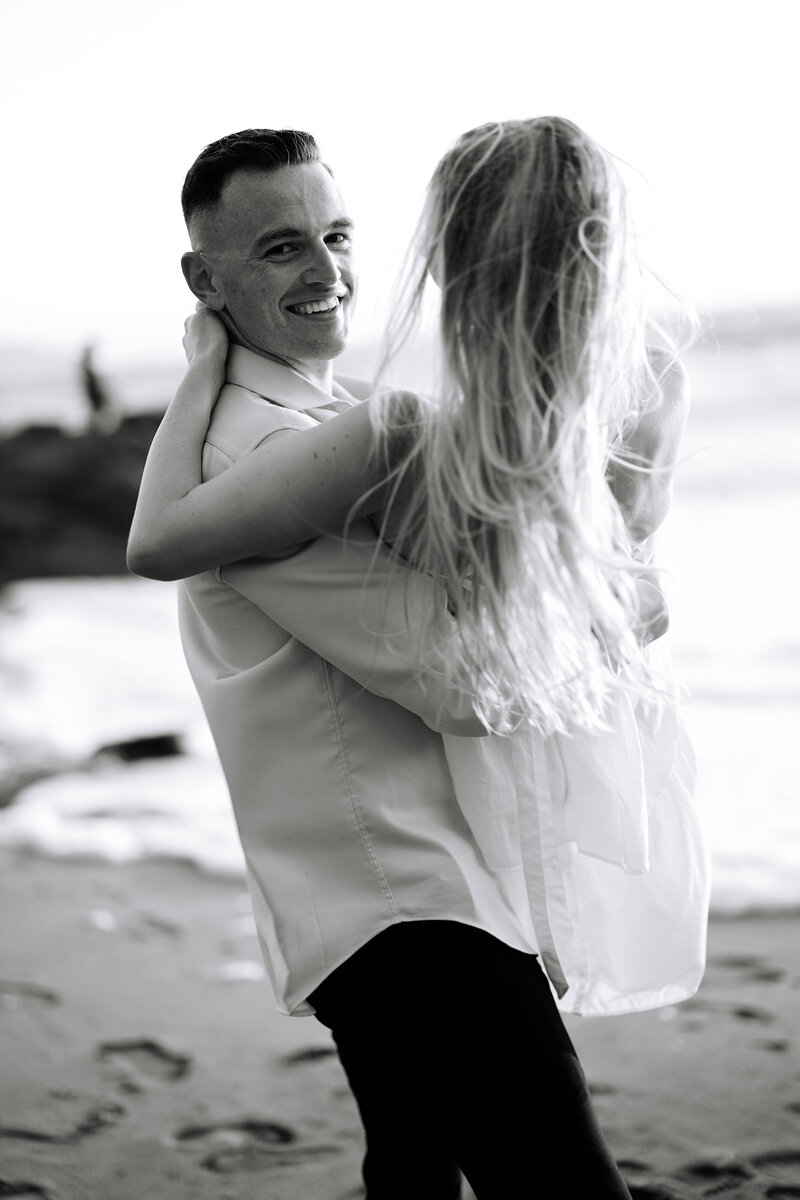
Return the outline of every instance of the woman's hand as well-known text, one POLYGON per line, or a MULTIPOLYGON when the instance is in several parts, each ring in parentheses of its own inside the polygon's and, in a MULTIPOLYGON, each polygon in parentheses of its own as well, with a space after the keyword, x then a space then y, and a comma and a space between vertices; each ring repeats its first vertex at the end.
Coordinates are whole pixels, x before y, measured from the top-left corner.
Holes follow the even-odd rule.
POLYGON ((195 313, 186 319, 183 343, 188 361, 188 366, 151 445, 144 471, 128 545, 128 563, 130 571, 154 578, 171 579, 179 577, 180 571, 173 573, 172 561, 186 539, 186 533, 180 519, 182 501, 202 484, 202 456, 204 440, 217 398, 224 385, 228 338, 223 322, 206 306, 199 304, 195 313))
POLYGON ((173 415, 189 408, 199 417, 201 412, 205 415, 204 432, 219 394, 225 384, 226 364, 229 343, 227 331, 223 322, 214 312, 202 303, 198 303, 196 311, 187 318, 184 324, 185 332, 182 341, 188 364, 183 381, 170 406, 173 415))
POLYGON ((202 303, 198 303, 196 311, 186 319, 183 345, 189 366, 202 359, 204 373, 212 372, 220 390, 224 383, 225 367, 228 349, 228 335, 224 323, 214 312, 202 303))
POLYGON ((640 607, 640 624, 638 632, 641 645, 645 646, 665 635, 669 627, 669 612, 666 600, 660 585, 657 572, 645 568, 636 578, 636 585, 640 607))

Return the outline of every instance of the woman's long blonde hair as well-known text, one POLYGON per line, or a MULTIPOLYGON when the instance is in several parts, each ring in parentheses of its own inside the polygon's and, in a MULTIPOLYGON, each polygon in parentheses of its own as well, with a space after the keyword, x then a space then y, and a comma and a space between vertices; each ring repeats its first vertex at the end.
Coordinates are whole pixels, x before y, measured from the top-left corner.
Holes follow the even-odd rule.
POLYGON ((429 274, 439 283, 443 379, 434 405, 420 414, 390 394, 375 408, 378 445, 392 465, 404 508, 393 540, 405 557, 444 583, 450 606, 426 613, 417 629, 422 665, 472 697, 488 728, 504 733, 526 719, 544 732, 601 727, 608 699, 620 686, 640 695, 653 687, 637 633, 640 618, 629 537, 605 476, 627 423, 634 423, 658 390, 648 363, 640 271, 629 234, 624 187, 610 155, 567 119, 544 117, 484 125, 463 135, 442 159, 431 181, 416 260, 408 276, 406 302, 391 345, 399 345, 420 314, 429 274))

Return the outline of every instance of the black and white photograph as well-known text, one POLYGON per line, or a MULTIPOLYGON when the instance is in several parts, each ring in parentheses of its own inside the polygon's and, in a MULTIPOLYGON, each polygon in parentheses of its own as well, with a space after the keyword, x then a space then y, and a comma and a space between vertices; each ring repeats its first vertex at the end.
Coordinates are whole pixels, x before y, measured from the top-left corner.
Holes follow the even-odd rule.
POLYGON ((800 652, 795 556, 800 515, 800 265, 797 254, 797 7, 790 1, 435 2, 274 4, 268 0, 0 0, 0 119, 5 163, 0 348, 0 1197, 30 1200, 784 1200, 800 1196, 800 652))

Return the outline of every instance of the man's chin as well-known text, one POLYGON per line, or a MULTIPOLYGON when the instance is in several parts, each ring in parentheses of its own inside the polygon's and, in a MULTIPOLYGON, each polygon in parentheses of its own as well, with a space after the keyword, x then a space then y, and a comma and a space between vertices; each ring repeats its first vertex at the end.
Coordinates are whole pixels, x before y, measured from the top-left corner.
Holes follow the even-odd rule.
POLYGON ((287 365, 293 365, 299 361, 329 362, 341 355, 347 347, 349 328, 335 327, 326 330, 309 328, 307 339, 293 338, 290 345, 286 342, 268 344, 247 336, 237 329, 230 332, 231 342, 242 346, 257 354, 287 365))
POLYGON ((330 361, 339 356, 347 348, 347 330, 339 329, 331 329, 322 334, 321 332, 315 337, 310 336, 306 342, 298 345, 295 351, 295 356, 311 358, 321 361, 330 361))
POLYGON ((330 348, 330 352, 328 357, 332 360, 342 354, 347 347, 348 337, 348 333, 343 333, 341 337, 335 339, 330 348))

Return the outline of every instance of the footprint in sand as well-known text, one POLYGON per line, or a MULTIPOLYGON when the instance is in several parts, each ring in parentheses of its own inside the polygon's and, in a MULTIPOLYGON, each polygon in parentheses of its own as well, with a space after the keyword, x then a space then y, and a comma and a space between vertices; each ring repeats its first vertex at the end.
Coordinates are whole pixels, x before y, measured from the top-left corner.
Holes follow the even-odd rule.
POLYGON ((651 1165, 634 1159, 622 1159, 617 1161, 617 1166, 623 1174, 638 1175, 646 1175, 652 1173, 653 1169, 651 1165))
POLYGON ((723 1196, 749 1180, 754 1179, 755 1174, 750 1164, 732 1159, 699 1161, 689 1164, 677 1173, 676 1177, 684 1182, 702 1186, 701 1195, 705 1197, 723 1196))
POLYGON ((159 937, 174 940, 180 940, 183 932, 180 925, 157 914, 143 911, 135 915, 131 924, 126 931, 131 940, 139 942, 147 942, 159 937))
POLYGON ((730 1016, 739 1021, 766 1024, 771 1023, 774 1019, 773 1014, 766 1010, 752 1005, 732 1004, 710 1000, 701 996, 686 1001, 682 1007, 682 1012, 703 1012, 714 1013, 724 1016, 730 1016))
POLYGON ((93 1134, 118 1123, 121 1118, 126 1115, 126 1109, 117 1104, 108 1104, 90 1112, 80 1121, 73 1132, 72 1139, 76 1141, 87 1135, 93 1134))
POLYGON ((96 1057, 112 1065, 118 1073, 120 1086, 129 1093, 140 1093, 148 1084, 175 1081, 184 1077, 191 1070, 192 1057, 169 1050, 156 1041, 149 1039, 134 1039, 101 1043, 97 1048, 96 1057))
POLYGON ((192 1150, 199 1149, 203 1154, 200 1164, 206 1169, 222 1174, 257 1171, 287 1165, 294 1165, 323 1154, 340 1153, 340 1147, 329 1144, 304 1143, 291 1128, 276 1122, 245 1119, 241 1121, 210 1125, 186 1127, 175 1135, 177 1141, 185 1144, 192 1150))
POLYGON ((588 1089, 591 1096, 596 1099, 602 1097, 615 1095, 618 1093, 618 1089, 612 1085, 605 1083, 593 1081, 588 1081, 588 1089))
POLYGON ((770 1181, 774 1181, 781 1188, 774 1188, 767 1194, 771 1196, 800 1196, 800 1150, 780 1150, 764 1153, 754 1157, 752 1162, 770 1181))
POLYGON ((284 1065, 290 1066, 319 1061, 328 1059, 336 1056, 336 1052, 335 1047, 331 1046, 320 1045, 307 1047, 284 1057, 283 1061, 284 1065))
MULTIPOLYGON (((66 1133, 56 1134, 40 1130, 7 1126, 0 1126, 0 1139, 19 1140, 33 1142, 64 1145, 76 1143, 86 1136, 91 1135, 118 1123, 121 1118, 126 1115, 126 1110, 118 1104, 108 1104, 89 1111, 72 1130, 66 1133)), ((5 1194, 0 1190, 0 1198, 5 1194)))
POLYGON ((640 1184, 634 1184, 628 1183, 628 1187, 633 1200, 681 1200, 681 1194, 658 1182, 648 1182, 640 1184))
MULTIPOLYGON (((52 1006, 61 1003, 60 995, 52 989, 38 984, 27 982, 0 980, 0 1005, 7 1009, 15 1009, 25 1004, 40 1004, 52 1006)), ((0 1190, 0 1198, 4 1194, 0 1190)))
POLYGON ((639 1160, 619 1160, 617 1164, 625 1180, 633 1200, 679 1200, 679 1195, 670 1187, 668 1183, 660 1179, 647 1177, 653 1175, 655 1169, 650 1165, 639 1160))
POLYGON ((744 977, 745 981, 749 981, 757 983, 776 983, 782 981, 787 974, 784 970, 770 966, 757 956, 730 956, 710 959, 709 967, 717 967, 736 972, 744 977))
POLYGON ((52 1200, 52 1192, 39 1185, 22 1181, 12 1181, 0 1179, 0 1198, 14 1198, 14 1200, 52 1200))

